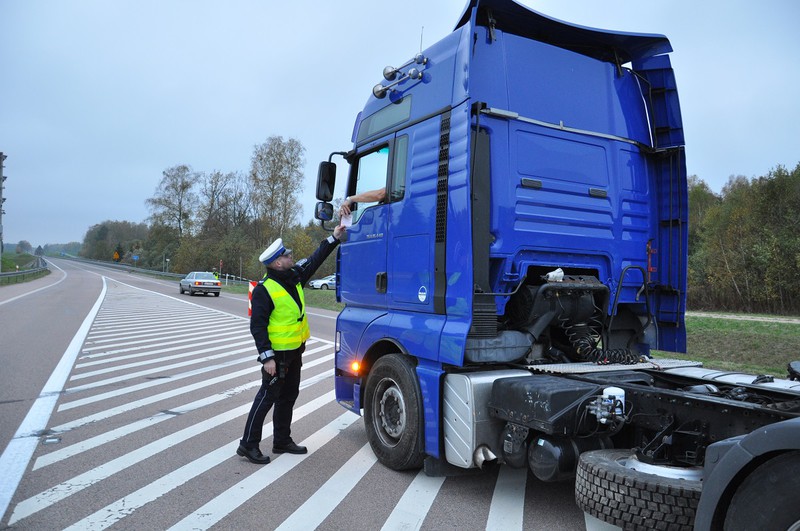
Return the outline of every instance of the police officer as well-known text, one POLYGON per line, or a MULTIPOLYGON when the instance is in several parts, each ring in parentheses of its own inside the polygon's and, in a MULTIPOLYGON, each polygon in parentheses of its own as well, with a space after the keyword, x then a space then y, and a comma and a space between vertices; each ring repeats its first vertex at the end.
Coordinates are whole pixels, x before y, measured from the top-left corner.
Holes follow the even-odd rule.
POLYGON ((336 247, 344 229, 339 225, 308 259, 296 265, 290 249, 286 249, 281 238, 272 243, 258 258, 267 268, 267 272, 252 292, 252 309, 250 327, 258 353, 258 361, 261 365, 262 383, 251 408, 237 454, 256 464, 268 464, 271 457, 262 454, 259 447, 264 421, 273 404, 273 453, 306 454, 307 448, 296 444, 291 437, 292 410, 298 396, 303 353, 305 349, 305 342, 310 335, 305 309, 303 286, 336 247))

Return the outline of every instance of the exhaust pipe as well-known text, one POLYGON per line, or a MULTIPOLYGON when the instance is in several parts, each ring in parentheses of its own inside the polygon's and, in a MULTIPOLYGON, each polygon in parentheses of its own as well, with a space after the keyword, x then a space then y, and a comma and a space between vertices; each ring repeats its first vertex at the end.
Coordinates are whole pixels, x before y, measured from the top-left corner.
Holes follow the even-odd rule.
POLYGON ((497 456, 490 450, 488 446, 482 445, 475 450, 473 457, 474 462, 481 470, 486 462, 491 464, 497 461, 497 456))

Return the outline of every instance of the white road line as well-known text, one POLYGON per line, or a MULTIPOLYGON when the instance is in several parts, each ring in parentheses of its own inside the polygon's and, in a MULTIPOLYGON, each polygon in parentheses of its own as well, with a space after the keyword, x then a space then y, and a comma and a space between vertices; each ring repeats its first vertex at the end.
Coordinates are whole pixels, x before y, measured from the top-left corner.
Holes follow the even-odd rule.
POLYGON ((446 477, 428 477, 422 469, 409 486, 382 527, 382 531, 405 530, 416 530, 420 529, 446 477))
MULTIPOLYGON (((199 311, 188 311, 184 308, 177 305, 172 305, 159 310, 142 306, 139 312, 145 315, 136 317, 132 314, 108 316, 107 314, 99 316, 95 323, 91 337, 105 337, 111 334, 128 333, 134 332, 144 329, 160 329, 166 326, 175 327, 191 324, 199 319, 205 319, 208 313, 199 311), (176 311, 180 312, 176 317, 176 311)), ((220 322, 228 321, 243 324, 239 321, 214 314, 215 319, 220 322)))
MULTIPOLYGON (((65 447, 39 457, 34 463, 33 470, 47 466, 121 438, 164 421, 189 412, 235 396, 260 385, 260 380, 255 380, 246 384, 189 403, 132 423, 65 447)), ((300 390, 333 376, 335 372, 332 369, 301 381, 300 390)), ((251 373, 250 369, 225 377, 242 376, 251 373)), ((203 382, 190 387, 200 388, 211 384, 210 380, 207 384, 203 382)), ((159 401, 147 399, 148 403, 159 401)), ((160 395, 154 398, 162 399, 160 395)), ((59 432, 56 428, 52 432, 59 432)), ((172 395, 175 393, 163 393, 172 395)))
POLYGON ((87 338, 87 342, 98 347, 109 343, 122 344, 136 344, 142 341, 135 342, 131 341, 141 338, 151 341, 163 336, 179 335, 183 338, 203 338, 218 337, 235 333, 240 333, 247 328, 238 323, 234 324, 236 328, 232 330, 232 325, 212 320, 197 319, 191 324, 184 326, 175 326, 168 323, 167 326, 155 327, 148 329, 138 329, 134 332, 129 331, 124 333, 95 335, 87 338))
MULTIPOLYGON (((129 380, 155 373, 160 373, 189 366, 196 365, 200 362, 216 360, 230 356, 236 353, 241 353, 252 350, 252 346, 233 351, 200 357, 198 351, 192 351, 179 354, 110 367, 73 375, 70 379, 70 382, 101 375, 121 372, 125 370, 139 368, 149 365, 154 365, 187 358, 191 359, 169 365, 162 365, 142 371, 127 373, 122 376, 99 381, 81 386, 72 387, 67 389, 68 393, 99 387, 121 381, 129 380)), ((218 346, 207 350, 218 352, 234 346, 250 345, 251 341, 243 341, 234 345, 230 344, 218 346)))
MULTIPOLYGON (((175 375, 171 375, 167 378, 161 378, 133 386, 70 402, 68 408, 66 403, 59 407, 59 411, 95 402, 114 396, 119 396, 133 392, 137 390, 152 387, 156 385, 164 385, 172 381, 207 372, 213 370, 243 363, 252 363, 252 359, 242 357, 222 363, 175 375)), ((163 373, 168 370, 196 365, 202 362, 216 360, 251 351, 251 346, 233 351, 161 367, 145 370, 74 387, 68 388, 64 391, 69 394, 105 386, 152 374, 163 373)))
MULTIPOLYGON (((196 357, 199 351, 193 351, 169 356, 160 356, 156 358, 143 361, 110 367, 73 375, 69 381, 79 380, 84 378, 127 369, 189 357, 196 357)), ((152 352, 141 353, 121 356, 114 358, 85 363, 80 363, 75 366, 75 369, 80 369, 117 362, 144 357, 151 357, 156 354, 152 352)), ((227 344, 225 348, 232 348, 252 344, 252 340, 239 341, 241 342, 227 344)), ((204 352, 219 350, 219 346, 205 350, 204 352)))
MULTIPOLYGON (((191 316, 184 319, 168 319, 151 313, 148 319, 131 326, 122 326, 122 322, 129 325, 130 321, 122 321, 112 326, 100 326, 96 323, 87 341, 93 342, 122 337, 132 336, 132 334, 150 334, 171 331, 195 330, 200 331, 205 330, 206 324, 199 316, 191 316), (198 326, 199 322, 203 326, 198 326)), ((246 328, 243 323, 236 321, 222 322, 217 315, 215 321, 215 329, 234 326, 242 329, 246 328)))
POLYGON ((20 502, 15 508, 8 523, 11 525, 39 511, 134 465, 174 446, 185 442, 189 439, 248 413, 252 404, 245 404, 195 424, 138 448, 126 454, 67 480, 44 491, 20 502))
MULTIPOLYGON (((132 346, 139 346, 135 348, 145 348, 155 346, 151 344, 158 340, 158 336, 152 336, 148 339, 126 341, 116 341, 114 346, 123 347, 129 347, 126 349, 118 349, 107 352, 123 352, 133 350, 132 346)), ((197 333, 195 336, 184 337, 172 341, 162 342, 157 345, 174 345, 184 343, 189 343, 196 342, 198 338, 203 336, 197 333)), ((83 352, 88 353, 104 349, 109 349, 107 344, 84 347, 83 352)), ((225 340, 209 340, 204 342, 208 344, 221 343, 225 340)))
MULTIPOLYGON (((100 412, 51 428, 54 433, 61 433, 72 430, 84 425, 106 419, 128 411, 182 394, 219 383, 226 380, 248 375, 253 373, 254 369, 248 368, 240 371, 195 383, 184 387, 167 391, 158 395, 152 395, 137 401, 131 402, 100 412)), ((304 364, 302 370, 324 363, 333 359, 334 355, 332 354, 304 364)), ((260 380, 256 380, 260 384, 260 380)))
MULTIPOLYGON (((133 513, 138 509, 186 483, 191 480, 234 456, 239 443, 239 438, 163 476, 156 481, 114 502, 67 528, 71 530, 89 530, 93 531, 105 529, 133 513)), ((311 413, 334 400, 334 392, 332 391, 294 410, 294 418, 299 419, 311 413)), ((272 429, 272 422, 264 425, 263 434, 269 433, 272 429)))
POLYGON ((361 417, 348 411, 326 426, 302 441, 309 449, 308 453, 301 455, 283 454, 273 462, 252 474, 207 503, 170 528, 170 531, 177 530, 184 530, 207 529, 225 517, 299 464, 337 436, 342 431, 361 417))
MULTIPOLYGON (((221 359, 233 355, 248 352, 252 348, 245 348, 205 357, 199 359, 198 354, 210 351, 220 350, 218 347, 201 351, 190 352, 179 355, 105 369, 73 376, 69 381, 78 380, 86 377, 120 371, 125 368, 133 368, 139 366, 150 365, 167 361, 189 357, 190 360, 170 365, 160 366, 150 369, 133 373, 127 373, 120 376, 66 389, 67 394, 113 384, 152 374, 161 373, 170 370, 195 365, 200 362, 221 359)), ((326 345, 303 353, 304 357, 330 347, 326 345)), ((251 340, 228 345, 225 348, 241 345, 250 344, 251 340)), ((176 375, 168 379, 175 379, 181 375, 176 375)), ((230 364, 217 365, 221 368, 230 364)), ((249 361, 247 360, 240 360, 235 363, 249 361)))
POLYGON ((103 307, 95 322, 99 328, 115 328, 120 325, 124 328, 134 328, 141 323, 157 320, 170 320, 176 322, 186 322, 197 316, 204 316, 208 314, 203 307, 198 306, 189 308, 170 300, 156 299, 147 295, 137 294, 142 296, 133 300, 125 294, 123 290, 116 290, 124 294, 103 307), (179 312, 175 312, 175 308, 180 308, 179 312))
MULTIPOLYGON (((119 285, 124 286, 132 290, 144 292, 144 293, 158 296, 182 304, 195 308, 201 307, 200 306, 189 301, 183 300, 175 296, 168 295, 124 283, 116 279, 109 278, 108 280, 112 281, 119 285)), ((206 307, 202 307, 206 310, 245 321, 249 321, 248 317, 237 314, 233 314, 219 310, 206 307)), ((101 276, 100 273, 93 273, 101 276)))
POLYGON ((4 301, 0 301, 0 306, 14 301, 24 297, 38 292, 43 290, 52 288, 62 282, 67 278, 67 273, 62 269, 53 263, 48 261, 48 264, 53 266, 64 274, 64 276, 58 280, 50 284, 22 294, 4 301))
MULTIPOLYGON (((97 316, 108 289, 107 277, 100 275, 103 282, 103 289, 100 297, 80 329, 80 342, 75 335, 68 351, 74 354, 70 359, 64 356, 15 436, 0 459, 0 476, 3 480, 0 490, 0 519, 4 515, 38 442, 38 434, 44 430, 68 375, 80 353, 80 348, 89 335, 92 321, 100 326, 97 316), (55 385, 57 372, 63 373, 60 385, 55 385), (27 443, 21 446, 18 442, 27 443)), ((12 524, 107 477, 175 444, 247 412, 250 406, 248 404, 180 431, 85 473, 19 503, 16 507, 8 523, 12 524)), ((147 291, 114 280, 115 283, 189 305, 173 297, 147 291)), ((164 383, 160 380, 127 388, 126 393, 164 383)), ((331 371, 307 379, 315 383, 330 377, 331 371)), ((326 345, 316 350, 330 347, 334 342, 312 337, 309 343, 318 341, 326 345)), ((247 322, 247 318, 211 309, 224 316, 247 322)), ((359 417, 348 412, 344 417, 349 415, 353 417, 341 430, 359 417)), ((305 364, 304 368, 316 365, 321 359, 305 364)), ((112 439, 125 435, 115 430, 112 439)), ((77 447, 70 450, 77 453, 87 450, 77 447)), ((214 370, 231 364, 222 364, 208 370, 214 370)), ((207 370, 191 371, 195 376, 207 370)), ((324 361, 329 361, 334 355, 324 356, 324 361)), ((95 444, 105 444, 96 437, 95 444)), ((116 393, 104 393, 106 398, 116 393)), ((254 382, 252 386, 257 386, 260 382, 254 382)), ((48 464, 46 459, 41 466, 48 464)))
MULTIPOLYGON (((184 350, 196 342, 196 340, 175 340, 177 341, 162 342, 157 345, 142 345, 137 347, 131 348, 112 350, 83 356, 79 359, 88 359, 107 358, 111 356, 116 356, 106 362, 112 363, 119 358, 118 354, 122 354, 134 352, 138 355, 152 355, 184 350), (154 346, 172 345, 173 344, 178 345, 170 347, 152 350, 154 346)), ((216 350, 216 347, 203 350, 198 352, 206 352, 216 350)), ((207 344, 211 343, 215 344, 218 342, 203 342, 203 344, 207 344)), ((87 349, 83 349, 84 354, 87 349)))
POLYGON ((316 529, 336 508, 377 461, 375 456, 369 444, 366 444, 335 473, 302 505, 279 526, 276 530, 285 531, 291 531, 301 529, 316 529))
POLYGON ((122 438, 136 432, 150 427, 166 420, 176 418, 177 416, 231 397, 260 385, 258 381, 253 382, 181 406, 126 425, 65 447, 37 458, 32 469, 36 470, 63 460, 122 438))
POLYGON ((68 346, 61 359, 13 437, 0 457, 0 477, 3 481, 0 485, 0 519, 3 517, 39 442, 39 433, 45 429, 69 374, 74 364, 85 338, 106 294, 106 283, 103 279, 103 287, 97 300, 68 346))
MULTIPOLYGON (((113 334, 125 333, 142 330, 161 329, 165 327, 160 323, 168 321, 173 328, 178 324, 192 324, 199 318, 203 318, 207 313, 199 311, 187 311, 181 307, 181 313, 176 317, 174 307, 166 307, 162 310, 142 307, 140 311, 147 315, 134 318, 133 314, 128 314, 116 316, 112 319, 104 318, 102 312, 95 321, 92 332, 89 337, 103 337, 113 334)), ((226 321, 221 321, 219 316, 214 317, 219 322, 228 321, 244 324, 231 318, 224 318, 226 321)))
POLYGON ((528 467, 517 469, 506 466, 501 466, 499 472, 492 499, 486 526, 486 531, 505 531, 511 529, 523 529, 523 524, 525 495, 528 473, 528 467))

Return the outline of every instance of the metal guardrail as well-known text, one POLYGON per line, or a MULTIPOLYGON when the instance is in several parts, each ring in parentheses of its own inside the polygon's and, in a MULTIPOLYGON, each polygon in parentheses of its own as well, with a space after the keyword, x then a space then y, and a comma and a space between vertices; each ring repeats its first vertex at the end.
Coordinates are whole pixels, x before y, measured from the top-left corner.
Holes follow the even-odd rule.
POLYGON ((36 279, 50 272, 46 261, 42 257, 38 257, 35 261, 35 267, 9 272, 4 272, 0 273, 0 285, 5 285, 24 282, 36 279))
MULTIPOLYGON (((178 281, 186 276, 186 274, 176 273, 147 269, 138 267, 128 264, 124 264, 113 262, 108 262, 97 260, 81 258, 70 255, 59 256, 60 258, 94 265, 127 272, 147 275, 160 278, 178 281)), ((223 286, 228 285, 237 285, 248 286, 250 281, 247 279, 242 279, 233 275, 223 274, 219 278, 223 282, 223 286)))

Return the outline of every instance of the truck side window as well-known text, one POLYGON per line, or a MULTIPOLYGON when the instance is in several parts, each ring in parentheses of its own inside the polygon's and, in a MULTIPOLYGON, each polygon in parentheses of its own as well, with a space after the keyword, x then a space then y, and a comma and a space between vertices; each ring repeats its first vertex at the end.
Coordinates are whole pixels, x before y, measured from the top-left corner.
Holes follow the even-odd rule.
MULTIPOLYGON (((389 150, 388 146, 368 154, 358 160, 358 171, 355 195, 368 191, 387 187, 386 186, 388 174, 389 150)), ((369 203, 362 202, 358 204, 358 209, 353 212, 353 221, 356 222, 367 208, 376 204, 375 202, 369 203)))
POLYGON ((395 150, 394 157, 394 165, 389 200, 392 202, 398 201, 404 197, 406 177, 407 157, 408 135, 398 137, 394 145, 395 150))

